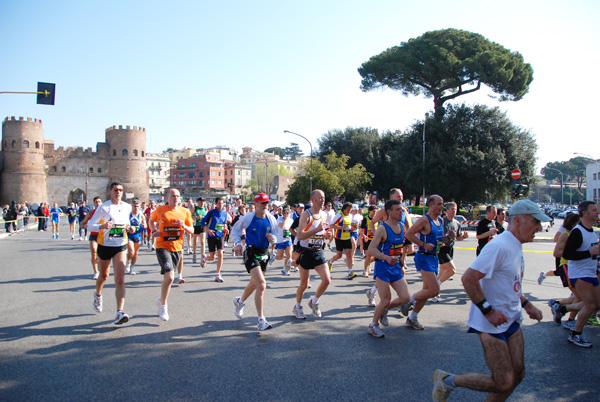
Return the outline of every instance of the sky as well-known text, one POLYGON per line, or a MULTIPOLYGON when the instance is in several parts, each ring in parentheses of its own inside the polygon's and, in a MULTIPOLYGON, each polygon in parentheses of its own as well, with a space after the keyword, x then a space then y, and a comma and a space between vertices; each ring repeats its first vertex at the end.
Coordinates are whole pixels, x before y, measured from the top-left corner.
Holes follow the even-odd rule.
POLYGON ((535 71, 529 93, 519 102, 498 102, 485 90, 459 97, 452 103, 483 104, 500 107, 515 124, 533 133, 538 144, 538 169, 548 162, 568 160, 578 151, 600 159, 600 149, 595 149, 597 95, 600 91, 600 80, 597 76, 600 56, 600 2, 593 0, 556 1, 510 0, 499 2, 457 0, 403 1, 233 1, 62 1, 0 0, 0 91, 35 91, 38 81, 56 83, 56 105, 36 105, 35 95, 0 94, 0 118, 19 116, 43 119, 44 138, 54 140, 55 145, 93 147, 105 140, 104 131, 115 124, 146 127, 148 152, 161 152, 168 148, 227 146, 241 150, 245 145, 260 150, 275 146, 284 148, 295 141, 308 156, 311 150, 308 142, 283 130, 302 134, 317 150, 319 138, 327 131, 349 127, 371 127, 383 131, 405 130, 433 110, 433 100, 422 97, 406 97, 392 89, 361 92, 358 67, 370 57, 428 31, 453 28, 475 32, 513 51, 518 51, 535 71))

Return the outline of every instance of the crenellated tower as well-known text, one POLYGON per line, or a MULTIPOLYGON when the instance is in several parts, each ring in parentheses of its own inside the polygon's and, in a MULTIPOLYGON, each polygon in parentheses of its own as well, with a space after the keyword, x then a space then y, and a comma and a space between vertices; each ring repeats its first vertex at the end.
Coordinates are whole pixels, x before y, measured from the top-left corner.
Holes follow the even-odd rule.
POLYGON ((2 150, 0 160, 0 205, 8 204, 12 201, 21 202, 38 203, 42 201, 47 201, 47 178, 45 170, 44 153, 44 143, 42 121, 37 119, 18 117, 5 118, 2 124, 2 150))
POLYGON ((149 196, 149 191, 146 173, 146 132, 145 128, 134 126, 133 127, 120 125, 107 128, 105 132, 109 153, 109 174, 110 182, 119 181, 123 183, 126 193, 123 198, 125 199, 127 194, 133 194, 136 199, 147 200, 149 196))

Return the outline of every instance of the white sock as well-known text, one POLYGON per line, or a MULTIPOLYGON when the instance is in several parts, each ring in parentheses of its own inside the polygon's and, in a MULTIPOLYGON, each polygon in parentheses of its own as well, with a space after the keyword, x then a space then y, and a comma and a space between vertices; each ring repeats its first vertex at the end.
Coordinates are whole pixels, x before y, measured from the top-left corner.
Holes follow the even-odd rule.
POLYGON ((412 311, 409 317, 412 320, 416 319, 418 317, 418 313, 417 313, 413 311, 412 311))
POLYGON ((409 303, 414 304, 415 300, 414 298, 414 294, 411 294, 410 297, 409 303))
POLYGON ((302 307, 301 303, 296 303, 296 308, 301 309, 299 308, 303 308, 302 307))
POLYGON ((374 295, 375 295, 377 291, 377 287, 375 286, 373 286, 373 287, 370 291, 371 294, 374 295))
POLYGON ((313 304, 314 305, 318 304, 319 300, 320 299, 315 296, 313 296, 311 300, 312 300, 313 304))

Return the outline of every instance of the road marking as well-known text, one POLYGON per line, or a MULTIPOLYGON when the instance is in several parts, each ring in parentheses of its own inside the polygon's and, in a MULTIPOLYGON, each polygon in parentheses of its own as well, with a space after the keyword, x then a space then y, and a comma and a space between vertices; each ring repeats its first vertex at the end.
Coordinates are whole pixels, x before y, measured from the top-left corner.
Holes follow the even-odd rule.
MULTIPOLYGON (((554 252, 552 251, 534 250, 523 250, 523 252, 534 253, 548 253, 552 254, 554 252)), ((454 248, 456 249, 471 250, 476 250, 476 248, 466 247, 459 247, 455 246, 454 248)))

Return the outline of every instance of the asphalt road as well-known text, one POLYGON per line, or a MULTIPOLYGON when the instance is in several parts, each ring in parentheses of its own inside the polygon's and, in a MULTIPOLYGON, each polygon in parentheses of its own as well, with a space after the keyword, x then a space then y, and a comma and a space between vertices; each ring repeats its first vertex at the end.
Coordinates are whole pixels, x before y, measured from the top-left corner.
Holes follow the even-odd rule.
MULTIPOLYGON (((343 262, 334 264, 332 284, 321 300, 323 318, 298 321, 291 316, 298 276, 281 276, 279 261, 267 272, 268 287, 265 298, 265 315, 275 328, 259 333, 256 328, 256 314, 252 300, 248 300, 244 320, 235 319, 232 299, 240 294, 248 278, 239 258, 233 258, 227 248, 223 283, 214 283, 215 264, 203 268, 191 264, 191 256, 186 256, 185 285, 174 285, 169 302, 171 321, 161 322, 157 315, 155 301, 160 292, 160 276, 154 253, 142 248, 136 276, 128 276, 126 309, 132 320, 119 328, 112 324, 115 310, 114 285, 110 277, 104 292, 104 313, 96 314, 92 307, 94 286, 87 243, 64 239, 68 227, 62 226, 63 239, 53 241, 49 232, 32 231, 0 240, 1 269, 0 290, 0 401, 152 400, 249 401, 363 401, 368 400, 431 401, 433 371, 438 367, 454 373, 487 372, 478 338, 466 332, 465 322, 469 305, 458 278, 475 258, 475 238, 462 241, 454 253, 459 273, 442 287, 442 302, 427 305, 418 318, 426 330, 417 332, 405 326, 405 319, 393 312, 384 339, 371 338, 366 331, 374 310, 366 305, 365 292, 374 281, 360 277, 347 282, 343 262)), ((597 401, 599 373, 596 363, 600 346, 600 328, 586 326, 585 336, 596 345, 591 349, 579 349, 566 341, 567 331, 554 325, 546 300, 569 295, 557 278, 550 278, 540 287, 536 281, 540 271, 553 268, 550 241, 525 244, 526 268, 523 292, 545 314, 541 323, 525 318, 522 326, 526 344, 526 377, 510 399, 514 401, 597 401)), ((458 401, 482 401, 485 395, 470 390, 456 389, 450 399, 458 401)), ((407 277, 412 292, 420 289, 421 284, 411 257, 407 277)), ((308 290, 304 303, 306 313, 308 298, 314 291, 308 290)), ((552 238, 554 229, 539 236, 552 238)))

